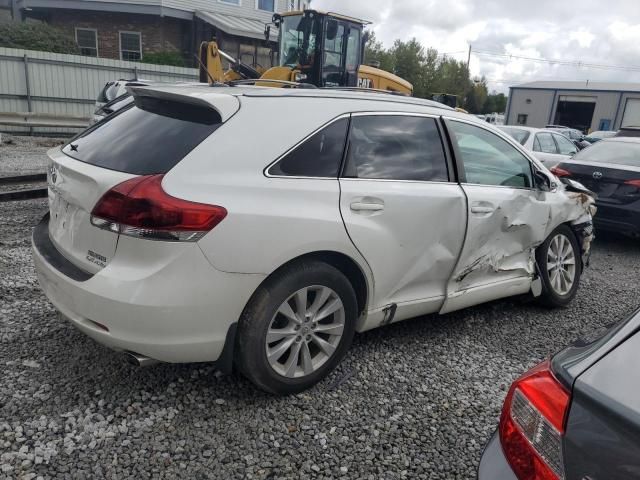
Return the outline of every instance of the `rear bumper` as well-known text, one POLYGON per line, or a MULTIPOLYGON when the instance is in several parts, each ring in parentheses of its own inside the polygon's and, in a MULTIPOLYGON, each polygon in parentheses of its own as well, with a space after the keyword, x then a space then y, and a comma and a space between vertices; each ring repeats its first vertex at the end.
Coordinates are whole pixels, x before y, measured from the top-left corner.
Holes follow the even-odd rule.
POLYGON ((508 463, 504 455, 497 432, 492 437, 486 446, 479 465, 477 476, 478 480, 518 480, 508 463))
POLYGON ((115 350, 135 352, 160 361, 176 363, 215 361, 221 360, 230 332, 235 332, 234 326, 251 295, 263 279, 262 275, 231 274, 218 271, 212 267, 196 244, 143 241, 126 237, 120 237, 116 255, 107 267, 85 279, 72 278, 69 271, 60 265, 62 254, 48 249, 47 217, 34 231, 33 252, 35 267, 42 290, 60 313, 82 332, 99 342, 115 350))

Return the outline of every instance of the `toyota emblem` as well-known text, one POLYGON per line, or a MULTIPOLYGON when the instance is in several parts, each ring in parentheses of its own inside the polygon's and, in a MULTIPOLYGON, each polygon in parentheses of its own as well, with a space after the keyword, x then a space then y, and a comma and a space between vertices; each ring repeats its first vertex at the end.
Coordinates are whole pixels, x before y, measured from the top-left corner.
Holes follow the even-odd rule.
POLYGON ((595 180, 600 180, 603 176, 604 175, 600 172, 598 171, 594 171, 592 175, 595 180))

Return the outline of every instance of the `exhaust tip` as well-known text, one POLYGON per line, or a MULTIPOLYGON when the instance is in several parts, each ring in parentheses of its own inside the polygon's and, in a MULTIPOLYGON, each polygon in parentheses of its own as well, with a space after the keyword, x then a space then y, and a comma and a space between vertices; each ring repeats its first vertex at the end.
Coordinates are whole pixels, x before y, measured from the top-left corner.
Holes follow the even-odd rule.
POLYGON ((142 367, 149 366, 159 363, 159 361, 145 356, 134 352, 124 352, 124 357, 125 361, 131 365, 138 367, 142 367))

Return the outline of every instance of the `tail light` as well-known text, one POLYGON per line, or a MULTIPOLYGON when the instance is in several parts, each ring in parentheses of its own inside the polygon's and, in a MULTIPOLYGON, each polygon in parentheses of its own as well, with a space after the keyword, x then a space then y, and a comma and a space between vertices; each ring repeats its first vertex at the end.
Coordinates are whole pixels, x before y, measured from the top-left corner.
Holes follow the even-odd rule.
POLYGON ((564 478, 564 469, 562 449, 562 438, 564 434, 565 418, 570 404, 570 394, 556 379, 550 369, 550 363, 547 361, 534 368, 518 379, 511 387, 504 404, 500 422, 499 432, 502 447, 509 464, 519 480, 560 480, 564 478))
POLYGON ((550 169, 552 173, 558 177, 570 176, 572 174, 568 170, 561 168, 557 166, 555 166, 550 169))
POLYGON ((627 185, 630 185, 636 187, 640 189, 640 179, 636 179, 634 180, 630 180, 623 182, 627 185))
POLYGON ((164 175, 149 175, 136 177, 119 184, 104 194, 91 213, 91 223, 96 227, 124 235, 155 240, 176 241, 197 241, 222 221, 228 213, 223 207, 187 201, 170 196, 162 188, 161 183, 164 175))

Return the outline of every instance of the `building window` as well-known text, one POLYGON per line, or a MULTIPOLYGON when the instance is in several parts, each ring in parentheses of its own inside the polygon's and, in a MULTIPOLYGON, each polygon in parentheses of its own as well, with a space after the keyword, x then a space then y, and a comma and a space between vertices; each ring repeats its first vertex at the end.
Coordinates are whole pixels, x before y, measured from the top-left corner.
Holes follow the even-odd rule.
POLYGON ((270 12, 274 12, 275 10, 275 0, 256 0, 256 8, 260 10, 264 10, 270 12))
POLYGON ((241 0, 218 0, 219 2, 233 5, 240 6, 241 4, 241 0))
POLYGON ((525 125, 527 124, 528 116, 527 114, 518 114, 517 117, 517 124, 520 125, 525 125))
POLYGON ((142 56, 141 37, 141 32, 119 32, 120 40, 120 56, 121 60, 136 61, 141 60, 142 56))
POLYGON ((76 28, 75 31, 76 38, 76 42, 80 50, 81 55, 96 57, 98 56, 97 39, 97 30, 88 28, 76 28))

